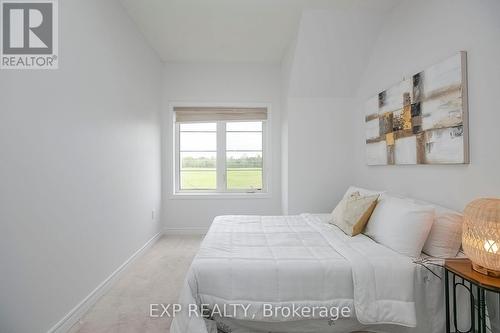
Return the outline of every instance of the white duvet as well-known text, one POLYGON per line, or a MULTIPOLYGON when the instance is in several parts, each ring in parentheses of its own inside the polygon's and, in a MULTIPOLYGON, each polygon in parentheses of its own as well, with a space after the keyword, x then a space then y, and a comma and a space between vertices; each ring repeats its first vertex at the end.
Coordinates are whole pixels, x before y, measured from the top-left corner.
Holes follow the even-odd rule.
POLYGON ((264 306, 281 307, 349 307, 355 313, 351 315, 364 325, 389 324, 411 327, 416 327, 416 316, 414 290, 415 265, 410 258, 401 255, 377 243, 363 235, 349 237, 336 227, 323 222, 316 216, 308 214, 295 216, 221 216, 216 218, 189 270, 181 295, 182 310, 172 321, 171 333, 197 333, 216 332, 215 322, 201 317, 187 310, 194 305, 198 307, 205 304, 221 309, 230 304, 247 304, 247 310, 231 308, 232 319, 249 321, 274 322, 301 320, 305 318, 288 315, 265 316, 264 306))

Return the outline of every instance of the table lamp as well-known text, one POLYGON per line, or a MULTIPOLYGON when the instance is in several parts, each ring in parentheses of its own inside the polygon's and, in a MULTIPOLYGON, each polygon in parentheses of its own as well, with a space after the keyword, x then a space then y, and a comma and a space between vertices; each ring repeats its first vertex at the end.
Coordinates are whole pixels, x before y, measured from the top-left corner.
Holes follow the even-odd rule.
POLYGON ((474 270, 484 274, 496 277, 500 277, 500 199, 477 199, 468 204, 464 211, 464 221, 462 239, 463 252, 470 258, 474 270))

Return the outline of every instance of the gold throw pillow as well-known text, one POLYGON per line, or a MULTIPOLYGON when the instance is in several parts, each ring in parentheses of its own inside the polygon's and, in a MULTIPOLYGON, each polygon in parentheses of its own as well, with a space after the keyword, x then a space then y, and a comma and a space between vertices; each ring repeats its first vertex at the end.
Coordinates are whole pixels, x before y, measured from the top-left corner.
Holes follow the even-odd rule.
POLYGON ((379 195, 361 196, 357 193, 353 193, 350 197, 342 199, 332 212, 331 215, 330 223, 336 225, 345 233, 351 236, 355 236, 363 231, 378 201, 379 195))

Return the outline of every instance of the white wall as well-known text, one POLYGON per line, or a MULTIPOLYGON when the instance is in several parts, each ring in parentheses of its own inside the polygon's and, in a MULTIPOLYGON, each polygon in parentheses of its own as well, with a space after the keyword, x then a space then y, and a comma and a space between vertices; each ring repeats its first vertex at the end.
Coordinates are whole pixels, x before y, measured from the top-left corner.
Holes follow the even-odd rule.
POLYGON ((281 134, 280 140, 281 144, 281 171, 280 169, 281 177, 281 214, 288 215, 288 202, 289 200, 288 195, 289 189, 288 187, 289 165, 288 161, 289 157, 288 150, 289 152, 288 131, 288 101, 290 81, 294 59, 296 46, 296 40, 294 40, 288 48, 281 65, 280 72, 281 70, 281 88, 280 92, 281 110, 280 124, 281 134))
POLYGON ((304 212, 319 213, 330 212, 338 202, 353 176, 349 156, 350 148, 345 139, 349 132, 350 116, 349 112, 353 106, 353 99, 343 98, 288 98, 288 105, 288 196, 288 214, 299 214, 304 212))
POLYGON ((359 93, 359 100, 354 127, 356 182, 362 186, 392 190, 461 210, 473 198, 488 196, 500 197, 500 147, 500 109, 497 98, 500 87, 500 2, 492 0, 471 1, 465 0, 448 0, 428 1, 405 1, 394 10, 388 18, 372 52, 368 66, 360 82, 359 93), (363 103, 369 97, 399 81, 405 75, 410 75, 450 56, 461 49, 468 52, 468 75, 471 165, 433 166, 390 166, 372 167, 366 166, 364 155, 364 136, 363 103))
POLYGON ((322 98, 333 97, 337 98, 354 97, 357 91, 358 85, 369 57, 369 53, 381 27, 386 11, 375 8, 371 10, 354 9, 318 10, 305 10, 302 15, 295 45, 289 80, 288 93, 290 97, 309 98, 322 98))
POLYGON ((163 131, 164 173, 163 202, 165 227, 169 232, 182 230, 206 232, 215 216, 226 214, 258 214, 262 215, 277 214, 281 213, 280 142, 280 66, 249 64, 190 64, 165 64, 163 91, 164 104, 163 117, 164 122, 163 131), (271 196, 263 198, 225 199, 216 198, 180 199, 172 197, 173 189, 173 163, 172 142, 173 136, 172 115, 168 105, 176 102, 195 103, 271 103, 271 113, 269 137, 271 150, 270 188, 271 196))
POLYGON ((151 210, 160 211, 160 134, 158 117, 161 101, 161 63, 155 53, 150 50, 117 1, 65 1, 59 1, 60 35, 60 69, 52 71, 0 71, 0 331, 12 333, 45 332, 64 316, 159 230, 160 223, 151 219, 151 210))
POLYGON ((352 154, 352 135, 353 123, 352 119, 356 105, 356 90, 373 42, 382 23, 383 11, 375 8, 369 11, 353 9, 349 10, 308 10, 303 13, 297 39, 282 65, 286 111, 284 112, 282 146, 287 148, 283 158, 283 188, 288 190, 283 195, 284 213, 293 214, 305 212, 330 212, 334 207, 354 178, 352 154))
POLYGON ((308 10, 303 13, 296 44, 282 64, 286 108, 283 119, 283 188, 289 189, 283 193, 284 212, 292 214, 304 211, 328 211, 333 207, 349 184, 394 191, 442 204, 457 209, 462 209, 467 202, 478 196, 500 196, 500 179, 497 175, 500 164, 498 124, 500 116, 495 97, 500 88, 500 19, 500 2, 491 0, 474 1, 460 0, 420 1, 402 1, 391 12, 377 11, 308 10), (365 162, 363 107, 365 99, 401 80, 403 76, 415 73, 459 51, 468 50, 471 165, 465 166, 394 166, 368 167, 365 162))

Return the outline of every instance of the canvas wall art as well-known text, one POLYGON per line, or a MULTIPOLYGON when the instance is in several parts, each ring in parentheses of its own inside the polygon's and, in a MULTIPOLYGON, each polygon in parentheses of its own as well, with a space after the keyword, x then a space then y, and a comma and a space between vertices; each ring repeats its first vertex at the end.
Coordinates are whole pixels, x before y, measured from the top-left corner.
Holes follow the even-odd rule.
POLYGON ((366 156, 368 165, 420 164, 462 164, 469 163, 468 140, 467 77, 466 52, 462 51, 453 56, 418 73, 390 88, 381 92, 366 102, 365 110, 366 156))

